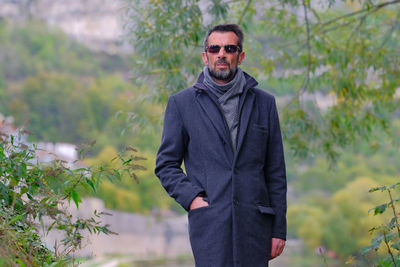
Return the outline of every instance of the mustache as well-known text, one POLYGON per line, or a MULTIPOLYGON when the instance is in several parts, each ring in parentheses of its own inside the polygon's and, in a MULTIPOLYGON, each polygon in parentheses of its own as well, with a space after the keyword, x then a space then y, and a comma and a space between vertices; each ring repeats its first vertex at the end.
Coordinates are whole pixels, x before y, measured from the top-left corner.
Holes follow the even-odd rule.
POLYGON ((222 64, 227 64, 229 66, 231 65, 229 63, 226 59, 222 58, 220 59, 217 60, 217 62, 216 60, 214 64, 216 65, 217 64, 224 63, 222 64))

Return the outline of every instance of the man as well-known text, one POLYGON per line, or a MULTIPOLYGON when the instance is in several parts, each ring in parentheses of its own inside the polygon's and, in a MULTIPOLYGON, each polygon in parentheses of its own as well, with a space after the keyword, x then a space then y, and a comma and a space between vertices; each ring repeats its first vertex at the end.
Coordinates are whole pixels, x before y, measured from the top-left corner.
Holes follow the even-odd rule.
POLYGON ((203 57, 205 68, 194 85, 170 97, 166 108, 161 145, 158 152, 155 172, 167 192, 188 211, 190 240, 197 267, 249 267, 268 266, 268 260, 280 255, 284 248, 286 236, 286 177, 281 134, 275 101, 273 96, 257 88, 257 81, 239 68, 245 56, 242 48, 243 34, 238 25, 232 24, 214 26, 205 37, 203 57), (186 174, 182 171, 181 164, 184 159, 186 174))

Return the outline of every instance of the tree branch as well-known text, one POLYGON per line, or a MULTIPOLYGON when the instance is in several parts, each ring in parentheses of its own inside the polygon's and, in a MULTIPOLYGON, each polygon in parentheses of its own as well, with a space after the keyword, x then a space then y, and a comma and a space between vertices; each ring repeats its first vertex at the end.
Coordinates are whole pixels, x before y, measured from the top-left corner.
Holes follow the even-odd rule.
POLYGON ((400 3, 400 0, 393 0, 395 1, 386 2, 379 4, 369 8, 367 8, 350 13, 346 14, 342 16, 337 17, 327 21, 320 24, 321 27, 328 25, 343 19, 346 18, 358 15, 365 12, 370 13, 372 13, 386 6, 394 4, 400 3))
MULTIPOLYGON (((389 5, 394 4, 400 3, 400 0, 394 0, 396 1, 386 2, 369 9, 365 9, 351 13, 346 14, 342 16, 335 18, 326 22, 321 23, 317 23, 314 27, 318 27, 320 28, 317 32, 324 34, 341 28, 346 27, 354 23, 359 20, 357 18, 353 18, 353 19, 342 24, 336 25, 324 30, 320 30, 325 26, 331 24, 345 18, 360 14, 361 13, 369 11, 369 12, 362 17, 364 19, 369 15, 384 7, 389 5)), ((293 45, 297 45, 300 43, 307 43, 307 39, 303 39, 303 40, 293 42, 289 42, 282 44, 280 44, 280 48, 285 48, 289 47, 293 45)))
POLYGON ((352 31, 346 42, 348 47, 349 47, 350 43, 350 42, 356 34, 361 28, 365 22, 366 20, 367 15, 368 17, 368 13, 366 14, 359 19, 359 23, 358 24, 352 31))
POLYGON ((398 12, 398 13, 395 20, 393 22, 390 28, 385 35, 385 37, 380 46, 378 47, 377 52, 381 50, 391 38, 393 33, 395 30, 397 25, 397 21, 398 21, 400 16, 400 12, 398 12))
POLYGON ((388 252, 395 267, 397 267, 396 261, 395 261, 393 253, 390 247, 389 242, 387 239, 386 233, 384 229, 383 236, 384 234, 384 242, 387 248, 388 252))
POLYGON ((253 0, 248 0, 246 5, 239 19, 238 23, 239 25, 241 24, 246 12, 247 12, 252 1, 253 0))
POLYGON ((398 232, 399 238, 400 236, 400 228, 398 219, 397 214, 395 207, 395 201, 394 203, 393 199, 390 189, 388 189, 388 193, 390 198, 390 202, 394 216, 396 224, 396 227, 398 232))
POLYGON ((310 45, 311 40, 310 25, 308 17, 307 7, 306 0, 303 0, 302 2, 303 4, 305 24, 306 26, 307 40, 306 38, 307 56, 307 74, 306 79, 301 89, 300 90, 300 94, 304 92, 308 86, 310 81, 311 71, 311 43, 310 45))

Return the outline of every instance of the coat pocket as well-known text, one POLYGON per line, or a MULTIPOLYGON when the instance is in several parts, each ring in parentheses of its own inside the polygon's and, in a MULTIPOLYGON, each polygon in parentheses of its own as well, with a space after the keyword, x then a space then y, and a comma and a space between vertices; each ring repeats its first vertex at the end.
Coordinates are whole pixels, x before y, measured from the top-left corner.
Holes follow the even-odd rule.
POLYGON ((188 212, 189 216, 192 214, 196 213, 201 212, 204 210, 206 210, 210 208, 209 204, 208 206, 205 206, 194 209, 189 210, 188 212))
POLYGON ((275 210, 274 212, 273 208, 259 205, 257 207, 260 213, 264 214, 275 215, 275 210))

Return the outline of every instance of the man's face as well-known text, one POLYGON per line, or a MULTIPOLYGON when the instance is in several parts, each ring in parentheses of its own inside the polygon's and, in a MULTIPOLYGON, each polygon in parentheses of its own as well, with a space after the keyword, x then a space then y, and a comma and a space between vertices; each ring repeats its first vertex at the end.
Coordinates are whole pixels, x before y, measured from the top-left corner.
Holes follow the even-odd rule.
POLYGON ((208 38, 208 45, 217 45, 222 46, 218 53, 203 52, 202 57, 205 64, 209 67, 211 75, 218 84, 224 84, 232 80, 236 72, 238 64, 239 66, 243 60, 245 55, 244 52, 226 53, 224 46, 227 45, 238 45, 238 38, 234 32, 213 32, 208 38))

